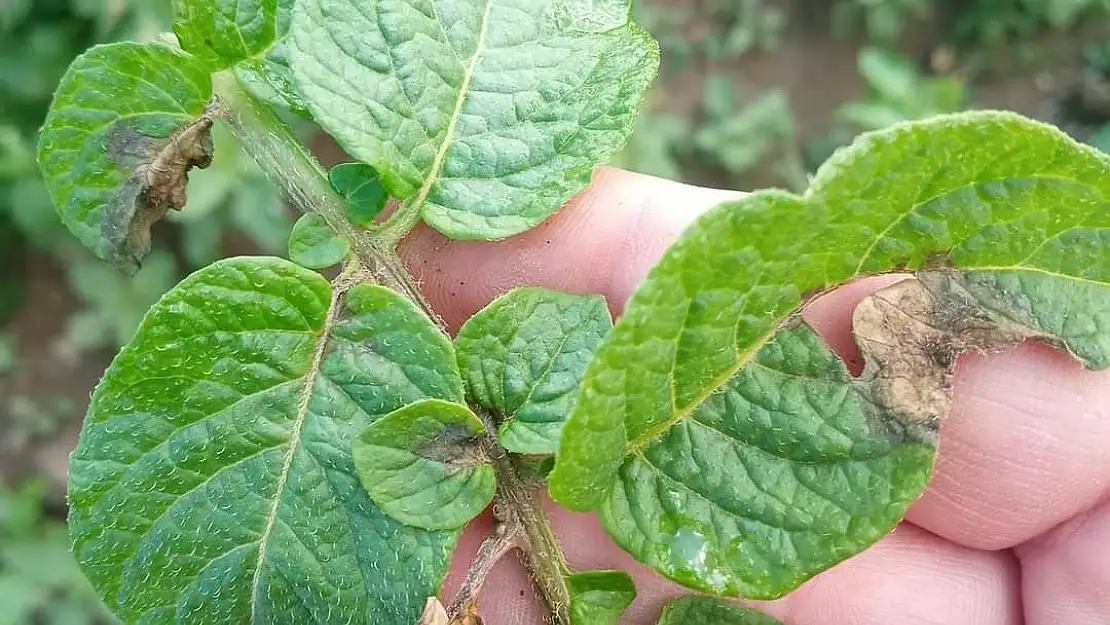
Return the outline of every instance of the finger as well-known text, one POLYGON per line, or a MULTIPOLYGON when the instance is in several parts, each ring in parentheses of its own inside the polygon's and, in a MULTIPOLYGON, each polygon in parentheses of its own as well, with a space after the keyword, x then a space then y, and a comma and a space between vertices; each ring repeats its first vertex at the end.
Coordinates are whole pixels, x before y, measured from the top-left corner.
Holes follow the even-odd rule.
POLYGON ((705 210, 741 194, 695 187, 611 168, 600 168, 589 188, 541 226, 513 238, 496 242, 454 242, 425 227, 417 228, 398 250, 433 305, 452 329, 500 294, 516 286, 540 286, 569 292, 605 294, 617 313, 642 278, 689 223, 705 210))
POLYGON ((1052 625, 1060 623, 1071 625, 1104 625, 1110 618, 1110 514, 1110 499, 1088 513, 1081 515, 1032 542, 1015 549, 1020 561, 1026 620, 1027 625, 1052 625))
MULTIPOLYGON (((886 625, 890 623, 942 625, 1017 625, 1022 622, 1017 566, 1009 552, 983 552, 959 546, 906 524, 865 552, 820 575, 783 599, 775 602, 757 602, 752 605, 782 619, 786 625, 886 625)), ((627 625, 653 625, 667 602, 675 597, 692 593, 637 563, 604 533, 595 515, 573 513, 549 503, 549 510, 571 567, 575 570, 619 569, 628 571, 635 580, 638 596, 620 623, 627 625)), ((542 622, 543 613, 525 571, 514 557, 507 558, 493 571, 480 597, 481 613, 496 616, 501 625, 535 625, 542 622)), ((460 549, 473 553, 479 540, 476 536, 460 549)), ((459 567, 470 560, 461 558, 459 567)))
POLYGON ((754 605, 779 618, 787 625, 951 625, 1022 625, 1022 612, 1018 568, 1009 552, 984 552, 957 545, 908 524, 903 525, 868 550, 811 580, 796 592, 779 601, 754 605))
MULTIPOLYGON (((921 527, 966 546, 984 549, 1007 548, 1022 543, 1090 508, 1110 487, 1110 372, 1089 372, 1069 356, 1041 344, 1030 343, 990 356, 966 355, 958 361, 952 414, 942 423, 936 474, 924 496, 910 510, 907 519, 921 527)), ((805 316, 849 362, 860 358, 850 335, 850 311, 871 292, 897 278, 888 276, 854 283, 812 303, 805 316)))

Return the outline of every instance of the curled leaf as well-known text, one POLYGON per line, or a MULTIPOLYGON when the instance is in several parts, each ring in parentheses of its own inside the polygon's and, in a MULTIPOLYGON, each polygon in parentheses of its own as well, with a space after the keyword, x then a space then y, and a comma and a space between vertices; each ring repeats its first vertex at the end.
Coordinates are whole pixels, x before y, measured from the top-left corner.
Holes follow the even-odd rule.
POLYGON ((403 407, 372 424, 353 442, 354 461, 363 485, 374 501, 385 513, 407 525, 429 529, 454 529, 462 527, 489 506, 496 492, 496 476, 492 465, 482 452, 477 436, 486 432, 485 424, 464 405, 440 400, 425 400, 403 407))
POLYGON ((342 262, 350 252, 350 243, 346 238, 338 236, 333 232, 323 216, 317 213, 309 213, 302 216, 295 224, 289 237, 289 256, 291 260, 305 267, 313 269, 326 269, 342 262))
POLYGON ((150 227, 172 209, 184 207, 187 176, 192 167, 205 168, 212 159, 212 114, 207 108, 213 91, 208 71, 198 67, 189 56, 162 44, 119 43, 94 47, 74 61, 58 89, 45 122, 39 144, 39 162, 55 207, 67 227, 98 256, 133 274, 150 248, 150 227))
POLYGON ((377 172, 371 166, 361 163, 347 163, 334 166, 329 172, 329 179, 334 189, 348 201, 348 216, 351 222, 357 225, 364 226, 371 224, 385 207, 389 196, 384 187, 377 172))

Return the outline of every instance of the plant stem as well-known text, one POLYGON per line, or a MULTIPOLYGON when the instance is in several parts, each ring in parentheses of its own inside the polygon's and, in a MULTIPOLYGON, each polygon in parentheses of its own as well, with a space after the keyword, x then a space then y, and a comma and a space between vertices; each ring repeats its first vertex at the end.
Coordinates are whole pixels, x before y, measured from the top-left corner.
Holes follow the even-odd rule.
POLYGON ((566 582, 570 571, 557 538, 552 529, 535 483, 522 478, 520 468, 515 460, 492 437, 488 449, 498 480, 498 493, 495 503, 495 511, 500 513, 500 524, 507 526, 508 532, 519 533, 518 542, 522 552, 523 563, 532 575, 533 582, 550 611, 552 625, 570 625, 570 592, 566 582))
POLYGON ((518 546, 520 536, 508 525, 499 522, 493 534, 486 538, 479 550, 463 584, 448 610, 449 617, 453 620, 459 620, 460 616, 477 600, 477 596, 486 578, 496 563, 507 553, 518 546))
MULTIPOLYGON (((358 229, 348 221, 346 201, 332 187, 320 163, 270 107, 242 89, 232 72, 224 71, 213 75, 219 118, 227 123, 246 151, 299 211, 319 213, 336 234, 350 241, 357 265, 347 269, 351 272, 365 271, 373 281, 405 295, 446 332, 443 321, 423 296, 417 282, 409 273, 396 253, 396 244, 420 221, 417 207, 405 204, 375 232, 358 229)), ((480 558, 468 579, 474 578, 470 590, 475 594, 497 558, 514 546, 522 549, 524 562, 550 611, 554 625, 570 625, 570 594, 566 582, 569 569, 547 518, 536 484, 524 479, 516 462, 491 436, 486 443, 497 474, 499 487, 495 505, 501 512, 497 531, 483 547, 486 557, 480 558)))
POLYGON ((315 212, 321 215, 336 234, 349 240, 354 254, 377 283, 400 292, 419 306, 429 317, 438 322, 440 318, 423 296, 417 284, 409 274, 395 251, 396 245, 403 235, 398 233, 401 223, 380 241, 372 233, 355 228, 347 218, 347 202, 332 187, 322 166, 287 125, 268 104, 261 102, 243 89, 232 72, 228 70, 213 74, 213 86, 219 106, 219 118, 226 122, 242 145, 245 152, 251 155, 270 180, 276 184, 290 203, 302 212, 315 212))

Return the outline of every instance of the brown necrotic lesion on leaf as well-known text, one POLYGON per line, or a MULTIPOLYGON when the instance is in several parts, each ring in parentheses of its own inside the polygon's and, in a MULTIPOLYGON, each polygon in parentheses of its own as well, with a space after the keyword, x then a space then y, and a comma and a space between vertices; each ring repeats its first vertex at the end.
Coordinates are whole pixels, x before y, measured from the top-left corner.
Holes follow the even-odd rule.
POLYGON ((185 206, 189 172, 195 168, 204 169, 211 165, 214 151, 211 132, 216 112, 210 107, 205 113, 168 138, 155 138, 143 133, 129 122, 120 123, 109 138, 107 148, 113 162, 132 172, 119 187, 109 203, 101 228, 102 233, 110 247, 113 262, 130 275, 137 272, 143 259, 151 250, 151 228, 171 210, 181 210, 185 206))
POLYGON ((955 367, 958 355, 970 351, 983 353, 1001 350, 1030 338, 1047 339, 1044 333, 1034 328, 1020 325, 983 305, 962 286, 959 271, 939 269, 925 272, 881 290, 864 300, 853 313, 853 325, 855 337, 866 364, 857 384, 878 424, 887 429, 894 439, 911 439, 935 444, 940 421, 951 411, 955 367))

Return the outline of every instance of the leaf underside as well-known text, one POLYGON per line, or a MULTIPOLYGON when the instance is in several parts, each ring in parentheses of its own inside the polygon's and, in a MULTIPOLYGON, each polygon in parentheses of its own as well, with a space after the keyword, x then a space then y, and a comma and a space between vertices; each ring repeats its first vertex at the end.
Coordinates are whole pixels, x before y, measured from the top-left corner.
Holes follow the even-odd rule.
POLYGON ((208 70, 198 67, 188 55, 161 44, 116 43, 92 48, 75 60, 62 80, 44 124, 39 145, 39 162, 56 210, 69 230, 99 257, 133 273, 150 248, 149 228, 169 210, 184 207, 188 170, 209 165, 211 158, 210 122, 205 111, 213 91, 208 70))
POLYGON ((603 297, 566 294, 539 288, 524 287, 510 291, 471 318, 460 330, 456 343, 460 368, 471 400, 478 406, 490 412, 500 424, 498 438, 502 446, 512 453, 550 455, 557 449, 564 422, 571 412, 586 368, 595 350, 612 327, 611 316, 603 297))
POLYGON ((692 588, 764 599, 780 596, 814 574, 869 545, 890 530, 927 483, 935 449, 935 428, 945 402, 924 403, 925 411, 872 403, 884 380, 852 383, 841 364, 805 325, 790 320, 809 296, 865 274, 948 266, 959 269, 940 309, 954 318, 978 319, 1063 346, 1090 368, 1110 367, 1110 159, 1052 128, 1010 113, 979 112, 902 125, 864 136, 823 165, 805 196, 765 191, 711 210, 690 227, 646 278, 588 370, 577 406, 566 426, 549 487, 556 500, 576 510, 599 508, 606 528, 630 553, 692 588))
POLYGON ((354 157, 376 168, 390 194, 413 205, 431 226, 451 238, 488 240, 512 236, 541 223, 590 182, 594 168, 620 149, 630 134, 640 99, 658 66, 658 49, 652 38, 628 20, 628 3, 617 0, 599 3, 570 0, 387 0, 303 0, 296 5, 291 34, 291 62, 296 82, 317 121, 354 157))
POLYGON ((162 299, 147 316, 133 341, 122 350, 95 391, 69 472, 70 525, 76 558, 104 600, 127 623, 377 623, 411 625, 441 584, 459 533, 409 528, 385 515, 369 498, 356 473, 351 452, 352 440, 376 419, 415 401, 431 398, 460 403, 464 396, 450 343, 429 320, 398 295, 378 286, 357 286, 339 295, 318 275, 281 259, 241 258, 222 261, 191 275, 162 299))

